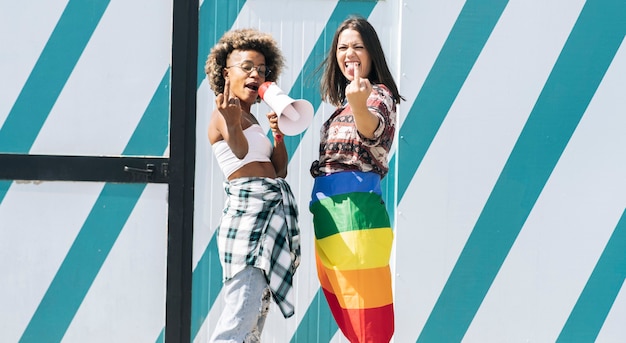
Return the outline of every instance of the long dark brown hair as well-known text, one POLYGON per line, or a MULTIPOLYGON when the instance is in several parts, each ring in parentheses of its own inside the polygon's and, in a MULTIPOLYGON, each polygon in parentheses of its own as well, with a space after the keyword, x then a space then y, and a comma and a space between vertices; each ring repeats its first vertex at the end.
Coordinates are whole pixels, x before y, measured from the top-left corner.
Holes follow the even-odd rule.
POLYGON ((369 54, 372 62, 372 70, 367 77, 372 84, 383 84, 391 91, 395 103, 399 104, 401 100, 406 100, 399 93, 397 86, 390 71, 379 39, 376 30, 364 17, 353 15, 344 20, 337 29, 334 36, 331 47, 325 59, 322 63, 319 68, 324 70, 321 81, 320 88, 322 99, 335 106, 341 106, 345 101, 345 90, 347 86, 347 81, 341 71, 336 58, 336 54, 339 36, 345 29, 352 29, 359 32, 363 41, 365 48, 369 54))

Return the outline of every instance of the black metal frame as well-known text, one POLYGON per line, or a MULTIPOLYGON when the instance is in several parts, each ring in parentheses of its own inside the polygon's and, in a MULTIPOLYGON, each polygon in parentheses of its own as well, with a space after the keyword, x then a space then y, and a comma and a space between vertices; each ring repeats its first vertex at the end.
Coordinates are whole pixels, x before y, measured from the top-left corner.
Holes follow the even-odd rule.
POLYGON ((11 180, 69 181, 84 181, 130 183, 168 183, 169 177, 169 159, 157 157, 98 156, 72 156, 50 155, 0 154, 0 179, 11 180))
POLYGON ((171 76, 170 141, 170 158, 134 156, 72 156, 50 155, 10 154, 0 153, 0 180, 84 181, 130 183, 165 183, 169 184, 168 207, 168 233, 165 343, 191 342, 191 309, 193 233, 196 126, 196 97, 198 46, 198 0, 173 0, 172 70, 171 76))
POLYGON ((172 77, 171 108, 170 153, 171 158, 169 174, 170 174, 169 201, 170 206, 169 221, 167 272, 166 318, 165 343, 191 342, 191 307, 194 191, 195 167, 197 75, 199 0, 174 0, 173 15, 172 77))

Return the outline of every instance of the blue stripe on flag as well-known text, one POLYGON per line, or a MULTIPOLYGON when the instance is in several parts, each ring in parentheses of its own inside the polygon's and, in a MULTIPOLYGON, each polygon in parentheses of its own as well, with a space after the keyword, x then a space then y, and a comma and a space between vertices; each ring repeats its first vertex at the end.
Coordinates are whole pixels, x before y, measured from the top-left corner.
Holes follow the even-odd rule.
POLYGON ((419 338, 417 342, 450 341, 461 341, 542 190, 585 111, 624 37, 626 22, 623 15, 626 11, 626 2, 622 0, 589 0, 585 5, 579 17, 501 174, 419 338))

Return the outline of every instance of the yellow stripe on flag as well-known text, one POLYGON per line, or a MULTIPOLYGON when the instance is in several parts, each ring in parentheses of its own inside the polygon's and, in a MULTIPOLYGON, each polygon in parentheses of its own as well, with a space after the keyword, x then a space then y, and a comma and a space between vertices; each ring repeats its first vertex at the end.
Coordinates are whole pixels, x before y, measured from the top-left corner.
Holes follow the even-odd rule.
POLYGON ((381 228, 377 229, 373 229, 343 232, 322 239, 316 240, 316 249, 322 263, 326 268, 345 271, 346 270, 367 269, 383 267, 389 263, 393 239, 393 232, 391 228, 381 228))

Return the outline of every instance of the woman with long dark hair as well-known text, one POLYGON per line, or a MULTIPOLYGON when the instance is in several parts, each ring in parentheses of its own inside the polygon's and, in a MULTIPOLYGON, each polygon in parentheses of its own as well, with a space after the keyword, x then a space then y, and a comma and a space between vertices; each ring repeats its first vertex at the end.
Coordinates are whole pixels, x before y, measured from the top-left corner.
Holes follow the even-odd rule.
POLYGON ((318 277, 332 313, 343 334, 352 342, 389 342, 394 332, 394 315, 392 285, 389 263, 393 240, 393 233, 387 210, 382 198, 380 183, 388 171, 388 155, 392 145, 396 126, 397 106, 403 98, 399 93, 386 61, 384 53, 376 31, 366 19, 357 16, 346 19, 336 30, 329 52, 322 66, 323 70, 321 93, 323 99, 338 108, 322 126, 318 160, 313 162, 310 171, 315 179, 310 206, 314 221, 318 277))

